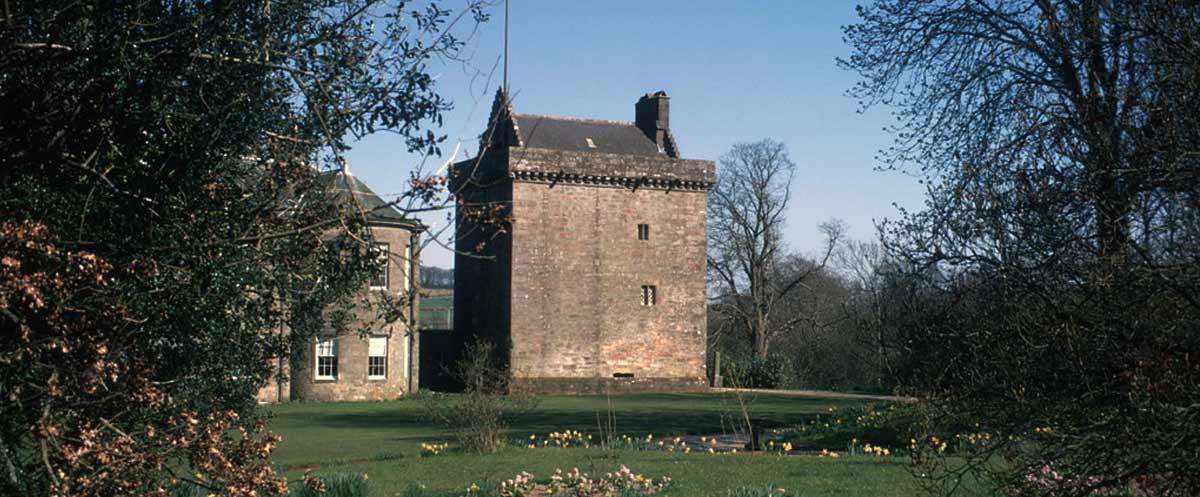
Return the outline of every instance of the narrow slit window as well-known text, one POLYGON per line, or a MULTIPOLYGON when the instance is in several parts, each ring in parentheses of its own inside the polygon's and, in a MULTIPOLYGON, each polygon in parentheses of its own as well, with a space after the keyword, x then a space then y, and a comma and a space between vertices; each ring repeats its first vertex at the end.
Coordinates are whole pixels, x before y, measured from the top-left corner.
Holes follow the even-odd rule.
POLYGON ((641 288, 641 298, 642 306, 656 306, 656 286, 650 285, 643 285, 641 288))
POLYGON ((387 359, 388 337, 384 336, 371 336, 368 340, 368 379, 385 379, 387 372, 387 359))
POLYGON ((337 377, 337 340, 333 338, 316 341, 316 366, 315 377, 319 380, 335 380, 337 377))
POLYGON ((638 240, 644 241, 649 239, 650 233, 650 229, 648 224, 637 224, 638 240))
POLYGON ((390 255, 389 243, 376 243, 372 245, 372 250, 378 260, 379 267, 376 273, 371 276, 369 284, 372 290, 387 290, 389 281, 390 255))

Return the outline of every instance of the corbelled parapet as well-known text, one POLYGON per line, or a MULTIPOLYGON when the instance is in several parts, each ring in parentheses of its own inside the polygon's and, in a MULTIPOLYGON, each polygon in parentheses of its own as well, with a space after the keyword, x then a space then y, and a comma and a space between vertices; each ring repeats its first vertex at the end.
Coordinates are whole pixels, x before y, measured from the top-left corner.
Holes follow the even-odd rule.
POLYGON ((708 190, 715 182, 715 165, 712 161, 662 158, 658 157, 528 148, 507 147, 486 152, 483 157, 460 162, 454 166, 451 184, 455 189, 468 180, 477 183, 489 183, 501 178, 507 178, 517 181, 582 184, 621 187, 633 189, 644 188, 671 190, 708 190))

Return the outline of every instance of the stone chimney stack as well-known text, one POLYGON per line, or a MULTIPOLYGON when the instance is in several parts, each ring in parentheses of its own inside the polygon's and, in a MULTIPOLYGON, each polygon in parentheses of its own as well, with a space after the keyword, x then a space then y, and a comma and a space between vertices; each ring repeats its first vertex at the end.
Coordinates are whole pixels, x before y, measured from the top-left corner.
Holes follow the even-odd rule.
POLYGON ((655 142, 660 150, 669 152, 669 98, 664 90, 644 95, 637 102, 635 106, 635 124, 645 135, 655 142))

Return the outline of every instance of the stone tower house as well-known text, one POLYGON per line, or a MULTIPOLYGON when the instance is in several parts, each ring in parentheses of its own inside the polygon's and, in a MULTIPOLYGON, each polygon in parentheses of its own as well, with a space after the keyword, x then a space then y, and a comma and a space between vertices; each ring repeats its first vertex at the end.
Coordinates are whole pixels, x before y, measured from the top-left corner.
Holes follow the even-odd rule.
POLYGON ((505 92, 499 91, 476 158, 455 164, 450 185, 458 194, 455 275, 455 335, 460 344, 480 335, 496 343, 513 376, 512 389, 541 392, 661 391, 697 390, 705 387, 706 315, 706 195, 714 180, 715 166, 711 161, 682 159, 669 126, 669 97, 663 92, 648 94, 636 101, 634 123, 515 114, 505 92))

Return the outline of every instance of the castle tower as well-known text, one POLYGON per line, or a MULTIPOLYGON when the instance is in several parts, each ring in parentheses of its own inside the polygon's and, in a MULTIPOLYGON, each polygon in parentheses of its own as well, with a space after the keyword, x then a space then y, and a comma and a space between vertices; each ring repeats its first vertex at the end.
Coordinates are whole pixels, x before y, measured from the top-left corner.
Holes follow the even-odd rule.
POLYGON ((458 193, 455 277, 455 337, 460 344, 481 336, 497 344, 513 375, 512 389, 541 392, 664 391, 696 390, 705 388, 706 306, 706 195, 714 180, 715 166, 711 161, 681 159, 669 126, 669 99, 664 91, 645 95, 635 105, 635 122, 615 122, 514 113, 504 90, 498 92, 477 157, 454 165, 451 186, 458 193))

